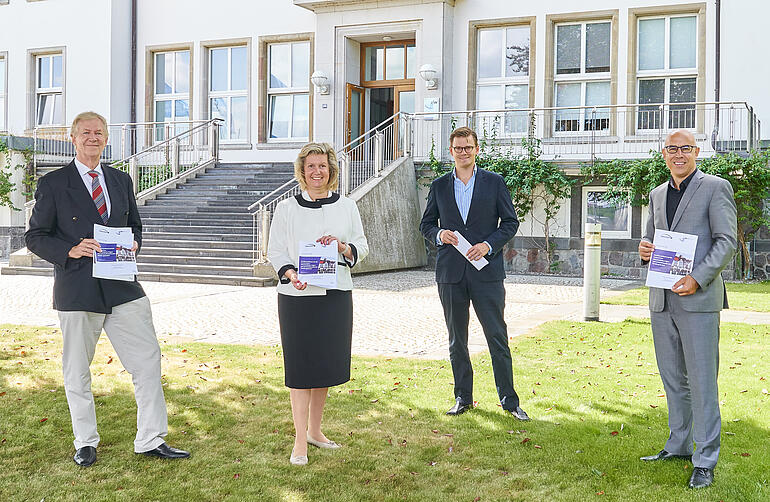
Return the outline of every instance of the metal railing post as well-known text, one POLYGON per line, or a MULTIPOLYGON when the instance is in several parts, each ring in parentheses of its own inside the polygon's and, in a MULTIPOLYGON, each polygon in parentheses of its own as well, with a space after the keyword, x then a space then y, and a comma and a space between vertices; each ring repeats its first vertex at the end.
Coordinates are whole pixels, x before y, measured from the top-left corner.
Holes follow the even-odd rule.
POLYGON ((267 259, 267 250, 270 226, 270 211, 265 208, 259 209, 260 215, 260 228, 259 251, 259 262, 264 263, 267 259))
POLYGON ((404 141, 403 148, 404 156, 411 156, 412 152, 412 116, 404 116, 404 141))
POLYGON ((37 158, 39 150, 38 149, 38 130, 36 127, 33 131, 33 178, 37 173, 37 158))
POLYGON ((754 114, 752 106, 747 106, 747 118, 748 122, 747 127, 747 150, 746 148, 747 153, 752 151, 755 147, 754 142, 754 114))
POLYGON ((659 116, 658 139, 658 146, 657 150, 662 151, 663 146, 663 142, 664 114, 664 105, 659 105, 659 116))
POLYGON ((137 161, 136 157, 131 157, 129 160, 129 174, 132 180, 135 194, 140 191, 139 182, 139 173, 137 161))
POLYGON ((347 195, 345 191, 347 187, 346 179, 349 168, 347 164, 347 155, 343 153, 344 154, 339 155, 338 159, 339 175, 338 173, 339 186, 338 188, 340 195, 344 196, 347 195))
POLYGON ((375 134, 375 176, 380 176, 382 171, 384 167, 384 133, 378 130, 375 134))
POLYGON ((121 128, 121 159, 124 159, 128 157, 127 153, 128 135, 128 127, 125 123, 121 128))
POLYGON ((180 171, 180 142, 178 138, 172 141, 171 158, 171 173, 172 177, 178 175, 180 171))
POLYGON ((210 157, 216 161, 220 160, 219 159, 219 129, 220 125, 218 121, 215 120, 210 123, 208 140, 209 146, 209 153, 210 157))

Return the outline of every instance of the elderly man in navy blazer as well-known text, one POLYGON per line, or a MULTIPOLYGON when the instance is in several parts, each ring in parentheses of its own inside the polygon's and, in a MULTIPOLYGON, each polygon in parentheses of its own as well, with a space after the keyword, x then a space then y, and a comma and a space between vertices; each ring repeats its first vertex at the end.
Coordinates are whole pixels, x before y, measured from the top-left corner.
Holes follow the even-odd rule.
POLYGON ((461 127, 450 134, 450 153, 456 163, 453 170, 437 179, 431 184, 426 207, 420 226, 423 237, 437 245, 436 279, 449 335, 449 349, 454 379, 455 404, 446 414, 451 415, 461 414, 473 406, 473 373, 467 345, 468 341, 469 308, 471 301, 483 329, 490 352, 497 391, 503 409, 519 420, 530 420, 520 405, 519 397, 513 387, 513 371, 506 324, 503 317, 505 303, 503 247, 516 234, 519 224, 509 190, 501 176, 477 167, 474 162, 479 150, 477 135, 472 129, 461 127), (457 231, 472 245, 464 257, 454 246, 458 242, 457 231), (469 262, 486 258, 489 263, 479 270, 469 262))
POLYGON ((142 236, 142 228, 130 176, 116 169, 99 164, 108 136, 106 120, 95 112, 83 112, 74 119, 70 133, 77 155, 70 164, 39 178, 35 195, 36 201, 25 238, 28 249, 54 265, 53 308, 58 311, 63 338, 63 371, 65 392, 70 410, 76 451, 73 461, 84 468, 96 462, 96 447, 99 443, 89 367, 102 329, 106 332, 125 369, 132 375, 138 411, 134 452, 162 458, 187 458, 190 453, 169 447, 163 439, 167 432, 167 412, 161 381, 160 349, 153 326, 150 304, 139 282, 93 278, 93 253, 102 250, 93 236, 94 224, 131 228, 135 239, 133 250, 138 252, 142 236))

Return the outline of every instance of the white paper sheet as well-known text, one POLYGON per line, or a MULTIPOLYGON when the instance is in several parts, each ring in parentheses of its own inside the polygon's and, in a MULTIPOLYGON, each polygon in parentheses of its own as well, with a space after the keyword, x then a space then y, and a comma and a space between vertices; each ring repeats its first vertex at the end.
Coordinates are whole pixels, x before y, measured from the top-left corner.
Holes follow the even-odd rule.
POLYGON ((329 245, 324 245, 318 242, 300 241, 298 254, 299 258, 298 276, 299 280, 308 284, 329 289, 337 288, 337 270, 338 246, 337 241, 332 241, 329 245))
POLYGON ((94 238, 100 245, 102 252, 94 253, 93 260, 93 269, 92 276, 96 278, 127 281, 134 281, 137 270, 135 253, 131 251, 134 241, 133 233, 130 227, 110 227, 94 224, 94 238))
POLYGON ((452 231, 457 236, 458 240, 458 244, 454 246, 477 270, 481 270, 485 266, 488 264, 488 261, 483 257, 478 260, 470 260, 467 256, 468 251, 472 246, 462 234, 458 231, 452 231))
POLYGON ((650 260, 646 282, 646 286, 671 289, 674 284, 692 271, 698 236, 695 235, 656 229, 653 241, 655 247, 650 260))

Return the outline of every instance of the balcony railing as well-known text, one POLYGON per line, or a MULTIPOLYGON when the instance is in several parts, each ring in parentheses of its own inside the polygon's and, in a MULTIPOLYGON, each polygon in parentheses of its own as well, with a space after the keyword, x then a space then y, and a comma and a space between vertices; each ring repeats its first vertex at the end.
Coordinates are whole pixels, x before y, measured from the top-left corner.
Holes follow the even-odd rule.
POLYGON ((671 103, 648 105, 615 105, 596 107, 568 107, 513 110, 481 110, 414 114, 410 116, 411 124, 413 156, 416 161, 428 161, 432 147, 435 157, 442 161, 450 161, 448 138, 454 128, 464 126, 472 127, 479 136, 479 140, 507 150, 514 154, 525 153, 521 139, 539 140, 544 160, 586 161, 595 158, 636 158, 648 154, 650 150, 660 150, 667 135, 673 130, 684 129, 692 131, 703 156, 710 156, 721 151, 748 152, 760 145, 760 121, 746 102, 723 102, 718 103, 671 103))
MULTIPOLYGON (((137 152, 141 152, 152 146, 166 141, 197 126, 208 122, 204 120, 194 120, 190 121, 160 122, 126 123, 108 124, 108 142, 102 154, 102 162, 111 163, 128 157, 137 152)), ((33 166, 36 173, 38 166, 49 165, 62 165, 68 163, 75 155, 75 149, 70 137, 69 127, 55 126, 38 126, 33 131, 33 166)))

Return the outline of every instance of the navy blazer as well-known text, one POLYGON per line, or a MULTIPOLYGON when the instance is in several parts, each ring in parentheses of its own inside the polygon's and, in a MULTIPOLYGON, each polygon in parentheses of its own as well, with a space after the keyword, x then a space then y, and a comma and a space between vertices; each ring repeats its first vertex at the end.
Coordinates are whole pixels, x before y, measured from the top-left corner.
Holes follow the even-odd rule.
MULTIPOLYGON (((92 278, 93 260, 89 257, 74 259, 67 257, 70 249, 84 239, 93 237, 93 224, 104 224, 73 160, 69 165, 45 175, 38 180, 35 196, 36 200, 25 237, 27 247, 35 254, 54 265, 53 308, 60 311, 85 311, 99 313, 111 313, 112 307, 146 296, 141 286, 135 279, 133 282, 92 278)), ((142 237, 142 228, 131 179, 126 173, 110 167, 102 166, 110 202, 110 216, 105 226, 118 227, 131 227, 136 241, 141 247, 142 237)))
POLYGON ((458 283, 466 272, 472 280, 489 281, 502 281, 505 277, 502 251, 505 244, 513 238, 520 225, 512 202, 511 195, 501 175, 477 167, 476 177, 470 206, 466 222, 463 221, 454 196, 454 183, 453 172, 447 173, 432 182, 420 227, 421 234, 431 243, 435 244, 439 230, 457 230, 473 245, 486 241, 492 247, 492 254, 485 257, 490 263, 480 270, 476 270, 454 246, 445 244, 438 247, 436 266, 436 282, 441 283, 458 283))

